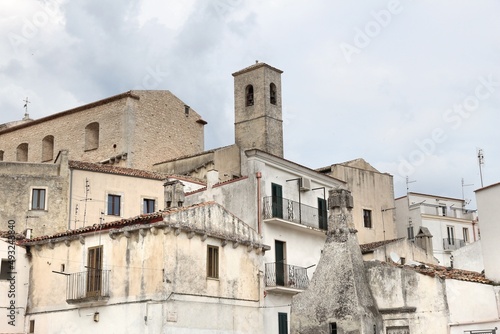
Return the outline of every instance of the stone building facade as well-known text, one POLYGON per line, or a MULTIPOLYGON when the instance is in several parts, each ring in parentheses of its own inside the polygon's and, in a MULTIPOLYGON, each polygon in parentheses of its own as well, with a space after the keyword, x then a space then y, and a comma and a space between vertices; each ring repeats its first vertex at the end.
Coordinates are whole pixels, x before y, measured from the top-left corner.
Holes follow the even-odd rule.
POLYGON ((203 151, 204 145, 204 126, 206 122, 193 110, 169 91, 131 91, 36 120, 27 120, 17 125, 0 127, 0 160, 24 162, 53 162, 60 150, 69 150, 69 159, 89 162, 100 162, 126 167, 151 170, 153 163, 187 154, 191 154, 203 151), (161 129, 162 134, 161 138, 157 135, 161 129))

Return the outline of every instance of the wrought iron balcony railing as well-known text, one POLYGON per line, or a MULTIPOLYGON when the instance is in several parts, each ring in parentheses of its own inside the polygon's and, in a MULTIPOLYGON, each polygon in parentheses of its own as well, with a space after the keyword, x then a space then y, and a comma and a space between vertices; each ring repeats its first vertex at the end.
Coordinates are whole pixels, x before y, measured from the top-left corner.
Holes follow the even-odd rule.
POLYGON ((450 250, 450 251, 458 249, 465 246, 466 244, 464 240, 458 239, 454 239, 444 238, 443 241, 443 249, 446 250, 450 250))
POLYGON ((302 267, 287 264, 283 263, 267 263, 265 266, 265 283, 266 287, 284 287, 304 290, 308 288, 309 283, 309 279, 307 273, 307 269, 302 267))
POLYGON ((109 278, 110 270, 104 270, 90 269, 87 271, 69 274, 67 277, 67 292, 66 301, 69 303, 74 303, 97 300, 101 300, 109 298, 109 278))
POLYGON ((270 196, 263 198, 263 213, 264 219, 277 218, 282 219, 299 224, 324 230, 327 230, 327 220, 328 222, 326 206, 324 209, 317 208, 299 203, 285 198, 270 196))

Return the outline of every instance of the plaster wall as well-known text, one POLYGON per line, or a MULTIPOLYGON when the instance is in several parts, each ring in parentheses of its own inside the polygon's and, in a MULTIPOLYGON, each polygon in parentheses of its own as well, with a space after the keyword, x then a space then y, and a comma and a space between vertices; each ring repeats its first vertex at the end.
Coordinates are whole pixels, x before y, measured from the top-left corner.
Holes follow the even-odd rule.
POLYGON ((464 333, 464 330, 469 329, 477 330, 482 329, 490 329, 500 326, 499 287, 497 286, 454 280, 446 280, 446 295, 449 308, 451 329, 450 333, 455 334, 464 333))
POLYGON ((14 280, 0 280, 0 329, 0 333, 7 333, 12 334, 25 333, 24 326, 25 317, 28 293, 28 286, 30 267, 26 255, 25 249, 11 244, 8 239, 0 238, 0 259, 9 260, 9 254, 14 261, 14 272, 13 276, 14 280), (11 311, 10 306, 14 311, 13 318, 11 311))
POLYGON ((498 264, 498 250, 500 231, 500 225, 497 210, 500 197, 500 184, 496 184, 476 191, 476 196, 480 221, 481 235, 481 244, 484 262, 484 266, 486 277, 497 282, 500 282, 500 267, 498 264))
POLYGON ((454 268, 466 270, 478 272, 482 272, 484 269, 483 252, 482 254, 481 240, 477 241, 459 249, 452 252, 453 260, 453 266, 454 268))
POLYGON ((447 333, 448 325, 448 306, 446 300, 446 287, 440 279, 422 275, 409 269, 399 268, 375 261, 365 262, 366 271, 371 291, 379 309, 383 316, 385 328, 403 326, 408 326, 411 333, 417 334, 434 333, 447 333), (402 311, 414 307, 415 311, 402 311), (384 309, 393 311, 384 313, 384 309))
POLYGON ((352 193, 354 202, 353 215, 355 226, 358 231, 357 237, 361 244, 384 240, 390 240, 396 238, 397 234, 395 220, 393 179, 392 175, 385 173, 380 173, 363 161, 359 161, 358 165, 353 166, 341 164, 333 165, 330 175, 346 182, 348 188, 352 193), (363 210, 371 210, 372 227, 364 227, 363 210))
POLYGON ((363 255, 364 260, 366 260, 391 261, 391 253, 393 253, 399 257, 404 258, 406 262, 410 260, 427 263, 437 264, 437 261, 432 253, 428 253, 423 249, 419 247, 414 243, 409 241, 406 239, 395 241, 388 244, 384 247, 384 246, 377 248, 371 253, 363 255))

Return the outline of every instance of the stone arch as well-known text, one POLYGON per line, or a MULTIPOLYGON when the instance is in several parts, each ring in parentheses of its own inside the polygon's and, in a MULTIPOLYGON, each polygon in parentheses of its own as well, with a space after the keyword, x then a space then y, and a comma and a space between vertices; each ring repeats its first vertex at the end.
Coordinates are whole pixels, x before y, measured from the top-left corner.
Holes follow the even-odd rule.
POLYGON ((18 146, 16 150, 16 161, 23 162, 27 162, 28 160, 28 143, 23 143, 19 145, 18 146))
POLYGON ((99 146, 99 124, 98 122, 94 122, 89 124, 85 127, 85 151, 97 149, 99 146))
POLYGON ((54 146, 54 136, 50 135, 48 135, 43 138, 42 143, 42 162, 52 161, 53 160, 54 146))

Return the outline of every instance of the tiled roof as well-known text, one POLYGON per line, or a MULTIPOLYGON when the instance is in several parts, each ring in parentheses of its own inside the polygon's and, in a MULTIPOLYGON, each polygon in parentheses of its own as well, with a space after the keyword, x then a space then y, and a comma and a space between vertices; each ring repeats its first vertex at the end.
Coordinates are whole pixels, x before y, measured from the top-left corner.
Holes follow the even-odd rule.
POLYGON ((430 264, 412 265, 405 265, 383 262, 388 265, 396 266, 400 268, 410 269, 415 271, 421 274, 426 275, 432 277, 438 277, 442 279, 452 279, 464 281, 473 282, 484 284, 494 284, 496 283, 486 278, 484 274, 476 272, 453 268, 430 264))
POLYGON ((204 186, 205 182, 197 178, 192 177, 188 176, 180 175, 167 174, 144 170, 121 167, 87 162, 69 160, 69 167, 73 169, 83 170, 95 172, 114 174, 121 175, 151 179, 164 180, 170 177, 183 180, 190 182, 200 184, 204 186))
POLYGON ((388 240, 382 241, 378 241, 370 243, 364 244, 360 244, 360 246, 362 254, 364 254, 372 252, 377 248, 382 246, 385 245, 389 244, 393 242, 398 241, 405 239, 406 238, 397 238, 395 239, 388 240))
POLYGON ((82 234, 88 232, 108 230, 114 228, 119 228, 131 225, 143 224, 157 222, 163 220, 163 218, 173 213, 192 209, 198 207, 213 205, 216 202, 205 202, 185 207, 173 208, 167 210, 148 214, 143 214, 134 217, 101 224, 95 224, 91 226, 88 226, 73 230, 69 230, 51 235, 42 236, 21 241, 21 244, 27 244, 34 242, 53 239, 68 236, 82 234))
MULTIPOLYGON (((8 232, 10 231, 0 231, 0 238, 4 238, 7 239, 12 235, 8 232)), ((15 239, 18 240, 24 239, 26 237, 23 234, 19 233, 15 233, 14 236, 15 239)))

